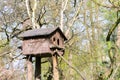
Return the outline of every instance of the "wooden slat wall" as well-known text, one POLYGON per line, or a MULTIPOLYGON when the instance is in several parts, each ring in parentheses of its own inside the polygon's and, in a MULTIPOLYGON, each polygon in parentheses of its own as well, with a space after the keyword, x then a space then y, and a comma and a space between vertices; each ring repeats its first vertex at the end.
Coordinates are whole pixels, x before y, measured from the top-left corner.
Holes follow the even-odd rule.
MULTIPOLYGON (((58 46, 62 48, 64 47, 64 40, 60 34, 59 33, 59 32, 54 33, 56 34, 51 35, 50 40, 49 37, 39 38, 34 38, 36 39, 32 38, 34 39, 28 39, 30 38, 23 40, 23 46, 22 44, 23 50, 23 54, 27 55, 31 54, 34 55, 41 54, 52 53, 50 54, 54 53, 50 50, 50 46, 54 46, 52 45, 58 46), (55 38, 55 41, 52 39, 55 38)), ((64 54, 62 53, 60 52, 60 54, 64 54)))

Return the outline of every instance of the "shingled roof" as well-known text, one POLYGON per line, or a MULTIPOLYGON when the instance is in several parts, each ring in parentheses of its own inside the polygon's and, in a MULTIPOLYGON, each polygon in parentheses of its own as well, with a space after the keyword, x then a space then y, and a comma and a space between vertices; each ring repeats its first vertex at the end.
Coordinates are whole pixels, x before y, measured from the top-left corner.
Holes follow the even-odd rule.
POLYGON ((57 31, 59 31, 61 35, 62 35, 65 40, 67 40, 67 39, 59 27, 56 27, 52 28, 43 28, 30 30, 24 32, 19 35, 18 37, 23 38, 31 37, 44 36, 48 36, 57 31))

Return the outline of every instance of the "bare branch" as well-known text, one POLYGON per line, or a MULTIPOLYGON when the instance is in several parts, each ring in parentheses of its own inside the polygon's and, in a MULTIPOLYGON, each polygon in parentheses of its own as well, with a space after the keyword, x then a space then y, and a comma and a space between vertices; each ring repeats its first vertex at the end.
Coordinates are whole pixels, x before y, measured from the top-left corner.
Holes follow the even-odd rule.
POLYGON ((31 14, 32 10, 30 4, 30 0, 26 0, 26 6, 28 15, 31 19, 31 14))
POLYGON ((83 80, 86 80, 84 76, 83 76, 79 70, 80 69, 78 69, 68 62, 64 57, 59 54, 58 54, 67 64, 69 66, 79 74, 83 80))
POLYGON ((4 57, 3 56, 10 53, 10 51, 6 52, 5 52, 1 54, 0 53, 0 57, 4 57))
POLYGON ((110 29, 106 38, 106 41, 110 41, 110 37, 113 32, 116 28, 120 22, 120 18, 117 19, 117 20, 110 29))
POLYGON ((33 8, 32 17, 31 16, 33 28, 36 28, 36 19, 35 21, 36 16, 35 11, 36 13, 37 4, 37 0, 34 0, 34 4, 33 8))
MULTIPOLYGON (((108 8, 118 8, 116 9, 120 10, 120 7, 113 5, 115 4, 110 5, 106 5, 99 3, 94 0, 92 0, 93 2, 99 6, 105 7, 108 8)), ((109 0, 110 2, 111 4, 111 1, 109 0)))
POLYGON ((68 1, 69 0, 65 0, 65 2, 62 0, 61 8, 60 17, 60 27, 63 32, 63 20, 64 12, 66 8, 68 1))
POLYGON ((78 17, 80 12, 80 8, 83 2, 81 0, 79 7, 78 7, 76 12, 72 19, 69 21, 68 25, 69 27, 65 33, 66 37, 68 35, 71 28, 75 21, 78 17))

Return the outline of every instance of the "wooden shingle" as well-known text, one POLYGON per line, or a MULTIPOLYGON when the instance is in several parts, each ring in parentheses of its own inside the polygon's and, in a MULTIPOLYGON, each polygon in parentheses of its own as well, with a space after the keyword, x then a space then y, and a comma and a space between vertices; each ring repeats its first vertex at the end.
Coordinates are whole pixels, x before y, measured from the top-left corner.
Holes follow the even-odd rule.
POLYGON ((43 28, 30 30, 24 32, 19 35, 18 37, 22 38, 35 37, 48 36, 53 34, 54 32, 59 31, 62 36, 64 39, 64 40, 68 40, 67 39, 63 33, 60 29, 59 27, 54 27, 56 28, 43 28))

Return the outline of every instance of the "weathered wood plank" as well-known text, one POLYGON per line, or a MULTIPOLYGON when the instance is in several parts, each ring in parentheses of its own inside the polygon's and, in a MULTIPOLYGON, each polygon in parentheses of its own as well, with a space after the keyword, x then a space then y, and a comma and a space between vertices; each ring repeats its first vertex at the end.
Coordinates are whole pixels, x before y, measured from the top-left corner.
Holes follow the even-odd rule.
POLYGON ((32 62, 32 58, 29 54, 29 56, 27 56, 27 80, 33 80, 33 71, 32 62))

